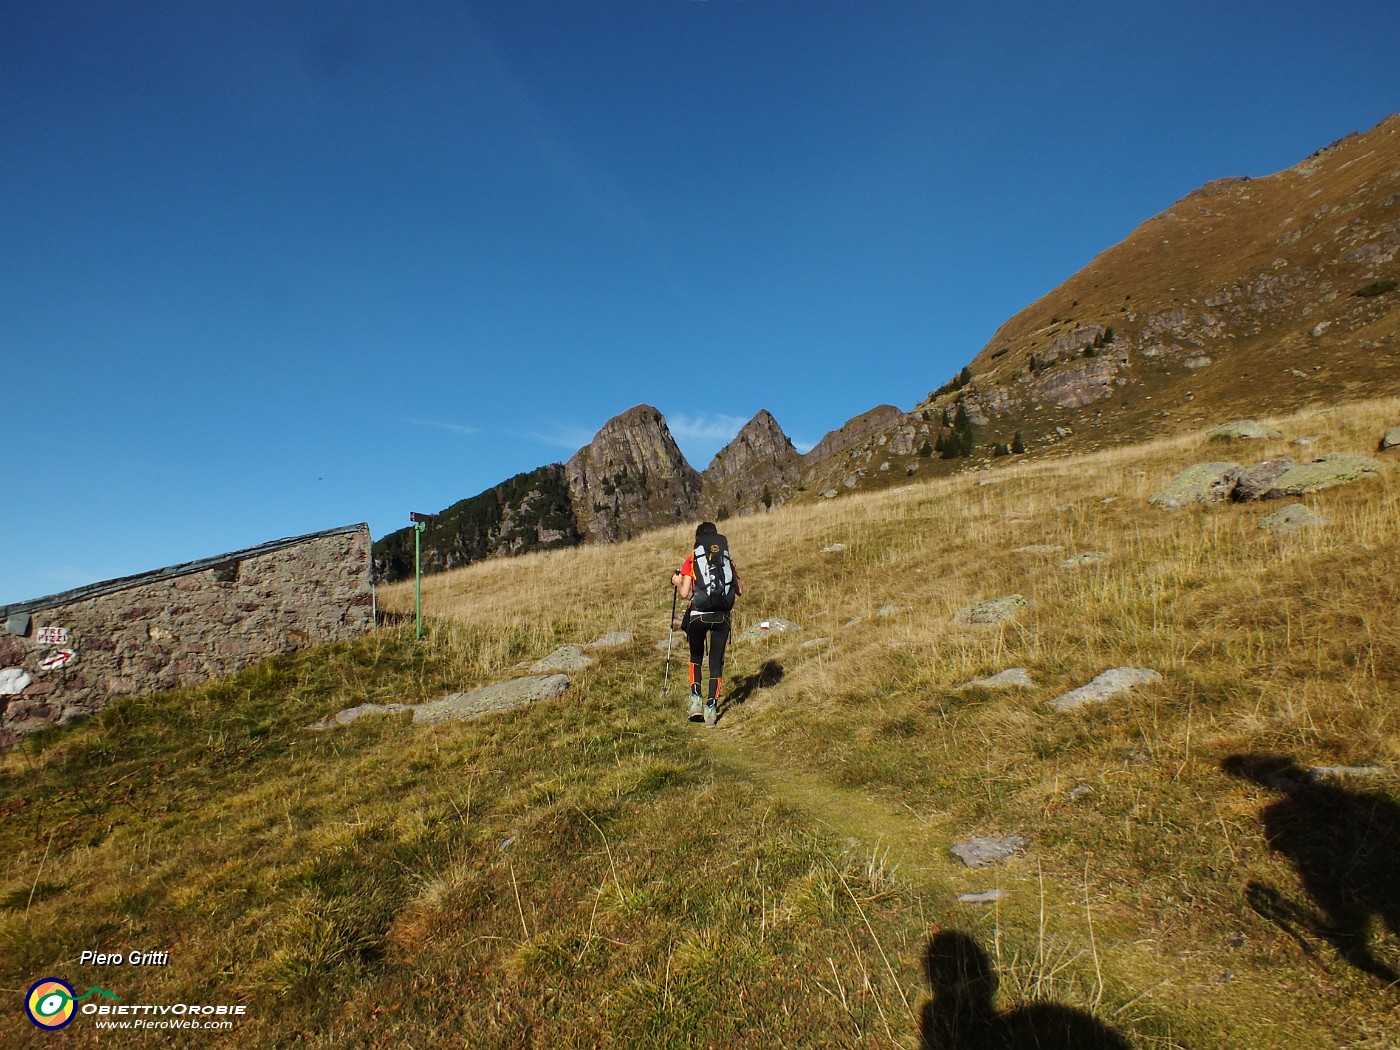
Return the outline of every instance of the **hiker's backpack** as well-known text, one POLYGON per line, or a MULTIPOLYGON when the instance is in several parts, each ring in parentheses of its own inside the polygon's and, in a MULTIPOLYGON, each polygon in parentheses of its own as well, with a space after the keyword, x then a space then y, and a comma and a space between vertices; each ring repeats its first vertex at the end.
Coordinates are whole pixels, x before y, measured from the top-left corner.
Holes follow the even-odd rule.
POLYGON ((702 613, 730 611, 734 605, 736 593, 736 578, 726 539, 723 535, 711 534, 702 538, 693 551, 695 586, 691 604, 694 610, 702 613))

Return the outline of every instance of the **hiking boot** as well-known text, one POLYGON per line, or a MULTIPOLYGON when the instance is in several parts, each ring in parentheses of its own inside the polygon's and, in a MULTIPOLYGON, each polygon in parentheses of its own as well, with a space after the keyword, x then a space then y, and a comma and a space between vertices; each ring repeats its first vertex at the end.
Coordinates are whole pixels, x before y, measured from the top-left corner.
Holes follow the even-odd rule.
POLYGON ((716 698, 712 698, 705 704, 703 716, 706 727, 712 727, 716 724, 718 716, 718 703, 716 698))
POLYGON ((700 694, 697 692, 691 694, 689 708, 689 720, 699 722, 704 717, 703 710, 703 703, 700 694))

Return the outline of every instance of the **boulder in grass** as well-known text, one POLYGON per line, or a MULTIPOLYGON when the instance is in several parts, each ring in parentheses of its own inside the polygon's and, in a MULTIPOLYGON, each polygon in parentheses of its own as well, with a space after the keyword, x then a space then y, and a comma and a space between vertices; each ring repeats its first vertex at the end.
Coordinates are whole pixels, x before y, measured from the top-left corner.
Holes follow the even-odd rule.
POLYGON ((1073 710, 1087 704, 1101 702, 1141 685, 1159 681, 1162 677, 1156 670, 1122 667, 1108 670, 1097 676, 1087 684, 1057 697, 1051 702, 1056 711, 1063 712, 1073 710))
POLYGON ((1237 502, 1249 502, 1261 498, 1263 494, 1273 487, 1278 478, 1298 464, 1290 457, 1285 456, 1264 461, 1242 472, 1230 497, 1237 502))
POLYGON ((1026 845, 1027 839, 1020 835, 1013 834, 1000 838, 992 838, 976 836, 965 842, 954 844, 950 851, 969 867, 982 867, 1008 859, 1026 845))
POLYGON ((629 644, 633 639, 633 635, 626 631, 614 631, 604 635, 587 645, 587 649, 593 650, 629 644))
POLYGON ((1033 688, 1033 683, 1027 670, 1019 667, 1006 670, 986 678, 970 680, 956 687, 961 690, 970 688, 997 689, 1015 688, 1022 689, 1033 688))
POLYGON ((1300 503, 1294 503, 1286 506, 1279 510, 1260 519, 1259 527, 1276 534, 1282 535, 1298 531, 1304 528, 1322 526, 1330 524, 1330 520, 1300 503))
POLYGON ((773 618, 753 624, 733 638, 735 642, 752 642, 776 635, 792 632, 799 632, 803 629, 799 625, 781 618, 773 618))
POLYGON ((1109 558, 1109 554, 1101 551, 1088 551, 1080 554, 1061 562, 1059 568, 1063 570, 1073 570, 1102 563, 1109 558))
POLYGON ((561 674, 550 674, 525 677, 494 684, 464 693, 454 693, 435 701, 416 706, 413 721, 418 724, 429 724, 447 720, 470 720, 490 713, 510 710, 531 703, 563 695, 569 684, 568 676, 561 674))
POLYGON ((1385 451, 1393 448, 1400 447, 1400 426, 1389 429, 1383 436, 1379 446, 1380 451, 1385 451))
POLYGON ((1218 426, 1207 432, 1206 439, 1220 441, 1259 440, 1281 439, 1283 435, 1277 430, 1251 420, 1239 420, 1218 426))
POLYGON ((1261 498, 1274 499, 1301 496, 1324 489, 1351 483, 1377 474, 1385 466, 1372 456, 1334 453, 1313 462, 1296 465, 1279 476, 1261 498))
POLYGON ((593 659, 585 654, 577 646, 565 645, 559 647, 554 652, 530 665, 530 672, 538 674, 567 671, 582 670, 592 663, 593 659))
POLYGON ((1149 497, 1148 504, 1173 511, 1192 504, 1205 504, 1223 501, 1229 498, 1243 470, 1241 464, 1230 462, 1211 462, 1189 466, 1175 476, 1166 487, 1149 497))
POLYGON ((961 624, 982 625, 990 625, 1012 620, 1029 607, 1028 599, 1019 594, 1012 594, 979 602, 959 610, 954 616, 954 621, 961 624))
POLYGON ((306 728, 317 730, 324 730, 344 725, 348 725, 364 717, 375 715, 391 714, 412 709, 412 705, 397 703, 384 705, 373 703, 368 703, 339 711, 335 714, 310 725, 306 728))

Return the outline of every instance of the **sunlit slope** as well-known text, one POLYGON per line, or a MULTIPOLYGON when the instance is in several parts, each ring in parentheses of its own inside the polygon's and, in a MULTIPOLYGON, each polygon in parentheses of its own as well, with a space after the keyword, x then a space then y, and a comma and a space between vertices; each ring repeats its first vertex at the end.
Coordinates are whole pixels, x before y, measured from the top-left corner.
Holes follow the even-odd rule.
MULTIPOLYGON (((727 679, 746 699, 729 707, 709 743, 717 754, 842 832, 888 847, 913 885, 940 888, 928 907, 944 921, 969 921, 966 907, 948 917, 949 890, 1007 889, 1002 918, 1050 903, 1052 922, 1087 950, 1090 918, 1103 965, 1170 1013, 1210 1012, 1215 1032, 1245 1046, 1310 1045, 1298 1032, 1394 1022, 1396 995, 1382 995, 1358 958, 1400 968, 1400 943, 1370 885, 1349 886, 1360 920, 1310 898, 1308 857, 1334 848, 1366 853, 1366 843, 1324 842, 1329 828, 1266 829, 1282 793, 1223 768, 1232 755, 1314 766, 1380 767, 1388 772, 1343 784, 1363 804, 1373 791, 1393 803, 1400 764, 1400 631, 1394 615, 1400 590, 1400 478, 1395 471, 1303 499, 1332 523, 1280 538, 1258 526, 1280 503, 1224 504, 1166 513, 1146 499, 1191 462, 1374 452, 1379 436, 1400 418, 1396 399, 1276 419, 1282 440, 1223 444, 1192 435, 1051 463, 1030 463, 723 523, 747 585, 735 629, 782 616, 803 631, 732 647, 727 679), (1155 670, 1161 681, 1075 713, 1057 714, 1049 701, 1112 667, 1155 670), (995 870, 965 871, 946 849, 961 838, 1016 833, 1030 840, 1019 858, 995 870), (956 612, 977 601, 1017 593, 1028 603, 1016 620, 999 626, 960 626, 956 612), (1025 691, 958 690, 960 683, 1015 667, 1026 668, 1035 686, 1025 691), (1268 843, 1312 841, 1318 849, 1272 852, 1268 843), (1070 569, 1061 564, 1091 551, 1105 558, 1070 569), (1347 956, 1347 937, 1369 947, 1347 956)), ((476 624, 509 621, 586 641, 607 630, 630 629, 649 644, 664 636, 671 598, 667 576, 688 545, 689 531, 677 528, 622 545, 490 563, 424 582, 427 612, 476 624)), ((1400 859, 1380 869, 1358 865, 1357 879, 1400 878, 1400 859)), ((405 607, 403 589, 384 593, 385 605, 405 607)), ((664 653, 650 653, 659 687, 664 653)), ((675 664, 671 695, 681 719, 675 664)))

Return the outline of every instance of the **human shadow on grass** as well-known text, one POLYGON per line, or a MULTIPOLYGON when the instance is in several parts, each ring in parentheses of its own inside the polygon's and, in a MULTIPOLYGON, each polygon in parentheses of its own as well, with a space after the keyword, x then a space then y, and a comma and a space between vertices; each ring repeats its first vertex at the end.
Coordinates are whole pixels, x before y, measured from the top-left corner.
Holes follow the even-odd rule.
POLYGON ((931 937, 924 956, 924 967, 932 997, 921 1009, 919 1050, 1131 1050, 1131 1045, 1119 1034, 1084 1011, 1057 1004, 1036 1002, 999 1012, 994 1005, 999 979, 990 958, 972 937, 958 931, 939 931, 931 937))
POLYGON ((768 660, 760 668, 757 673, 736 678, 724 702, 723 707, 745 703, 759 689, 770 688, 778 684, 784 676, 784 668, 775 660, 768 660))
POLYGON ((1245 898, 1254 910, 1293 938, 1309 954, 1315 954, 1313 937, 1330 943, 1348 964, 1400 990, 1400 973, 1377 955, 1370 935, 1373 920, 1400 939, 1400 806, 1385 793, 1350 789, 1305 769, 1287 756, 1253 754, 1230 756, 1221 765, 1226 774, 1255 782, 1281 794, 1281 798, 1265 806, 1259 815, 1268 846, 1292 863, 1314 907, 1288 899, 1280 890, 1254 880, 1246 886, 1245 898))

